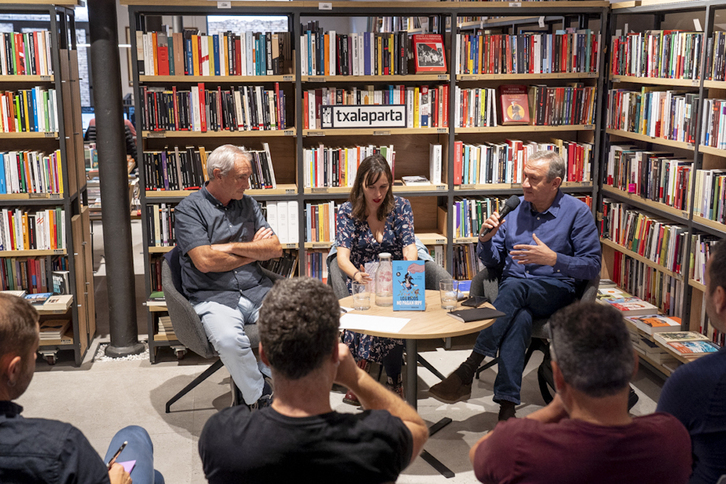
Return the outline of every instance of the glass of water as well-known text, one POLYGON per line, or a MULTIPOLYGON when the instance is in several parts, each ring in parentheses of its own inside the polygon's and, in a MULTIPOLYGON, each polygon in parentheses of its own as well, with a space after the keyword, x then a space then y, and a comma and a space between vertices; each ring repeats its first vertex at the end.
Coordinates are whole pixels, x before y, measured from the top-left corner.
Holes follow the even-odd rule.
POLYGON ((352 282, 352 288, 354 308, 356 310, 367 310, 370 308, 371 300, 370 284, 366 282, 352 282))
POLYGON ((448 310, 452 310, 456 307, 458 292, 458 281, 454 280, 444 280, 439 282, 441 305, 442 308, 448 310))

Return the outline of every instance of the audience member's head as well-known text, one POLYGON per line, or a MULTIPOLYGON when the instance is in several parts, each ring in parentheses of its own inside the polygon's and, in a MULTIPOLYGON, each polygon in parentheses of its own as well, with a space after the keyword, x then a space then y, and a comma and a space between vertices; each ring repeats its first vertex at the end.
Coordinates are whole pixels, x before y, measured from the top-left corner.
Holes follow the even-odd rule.
POLYGON ((320 367, 325 359, 331 356, 338 343, 340 308, 332 288, 316 279, 308 277, 298 277, 289 279, 278 280, 265 298, 260 310, 258 323, 261 345, 272 369, 279 376, 289 380, 296 380, 306 376, 320 367))
POLYGON ((549 320, 551 335, 551 356, 559 368, 565 383, 588 396, 598 398, 614 395, 627 387, 635 369, 635 359, 629 332, 626 327, 621 314, 613 308, 598 303, 575 303, 555 313, 549 320))
POLYGON ((706 271, 706 310, 712 324, 721 331, 726 331, 726 239, 717 242, 710 255, 706 271))
POLYGON ((250 154, 241 147, 229 144, 218 147, 207 157, 207 173, 210 180, 214 180, 214 170, 219 169, 222 177, 226 177, 227 175, 233 167, 238 157, 243 157, 248 163, 252 160, 250 154))
POLYGON ((379 154, 375 154, 367 157, 363 160, 358 168, 355 180, 349 197, 352 207, 352 212, 355 217, 362 220, 366 218, 367 203, 369 206, 371 201, 366 199, 366 190, 383 183, 388 185, 383 199, 376 208, 378 220, 383 220, 394 209, 395 203, 393 195, 393 176, 389 165, 385 158, 379 154))
POLYGON ((22 298, 6 294, 0 294, 0 385, 1 400, 6 398, 10 400, 17 398, 24 393, 32 379, 35 367, 35 354, 39 343, 38 314, 31 304, 22 298))

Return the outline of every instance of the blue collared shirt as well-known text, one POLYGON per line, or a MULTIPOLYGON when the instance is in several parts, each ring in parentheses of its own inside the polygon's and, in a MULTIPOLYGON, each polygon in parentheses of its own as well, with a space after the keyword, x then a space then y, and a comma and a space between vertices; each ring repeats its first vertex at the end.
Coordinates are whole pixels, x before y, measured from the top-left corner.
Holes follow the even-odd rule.
POLYGON ((213 272, 203 273, 195 267, 188 252, 199 246, 237 242, 250 242, 261 227, 270 228, 262 213, 258 204, 254 199, 245 194, 241 200, 232 200, 225 206, 209 193, 205 186, 199 191, 187 197, 175 209, 175 223, 177 243, 181 250, 182 284, 192 304, 196 304, 207 301, 213 301, 232 308, 237 307, 241 295, 256 305, 260 305, 262 300, 273 284, 262 272, 256 263, 247 264, 227 272, 213 272))
POLYGON ((520 197, 520 205, 506 217, 506 221, 492 239, 485 243, 479 242, 477 252, 479 257, 487 267, 497 267, 504 263, 502 277, 536 278, 549 277, 565 280, 589 280, 594 278, 600 273, 601 263, 601 248, 595 221, 587 205, 559 190, 552 204, 545 212, 537 213, 530 203, 520 197), (535 245, 533 234, 557 254, 557 260, 554 266, 534 264, 519 264, 511 258, 510 251, 518 244, 535 245))

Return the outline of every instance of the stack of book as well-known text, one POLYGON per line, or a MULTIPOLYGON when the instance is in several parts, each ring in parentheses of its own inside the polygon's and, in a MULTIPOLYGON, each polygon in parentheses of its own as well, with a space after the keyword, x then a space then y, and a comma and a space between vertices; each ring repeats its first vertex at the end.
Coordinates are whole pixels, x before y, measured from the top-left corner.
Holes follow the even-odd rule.
POLYGON ((157 334, 167 340, 176 340, 176 337, 170 316, 160 316, 158 319, 158 330, 157 334))
POLYGON ((136 32, 137 63, 139 75, 154 76, 184 75, 195 76, 252 76, 281 75, 291 71, 292 61, 290 37, 289 32, 259 33, 249 31, 237 34, 230 31, 215 35, 197 34, 193 29, 184 29, 184 33, 169 33, 166 25, 163 32, 136 32))
POLYGON ((24 211, 20 209, 7 209, 3 208, 0 214, 0 250, 51 250, 62 249, 66 248, 65 239, 66 230, 65 223, 65 211, 60 206, 53 209, 38 210, 33 213, 24 211))
POLYGON ((155 288, 160 290, 152 291, 149 296, 146 303, 147 307, 160 306, 166 306, 164 291, 159 288, 155 288))
POLYGON ((688 32, 672 30, 647 30, 643 33, 630 32, 625 35, 616 35, 611 39, 612 55, 611 74, 616 75, 640 77, 700 80, 700 70, 703 36, 702 32, 688 32))
POLYGON ((57 340, 61 340, 65 334, 70 324, 70 320, 66 319, 60 320, 45 320, 40 323, 40 344, 42 345, 48 341, 57 340))
POLYGON ((714 343, 708 340, 706 336, 696 332, 663 332, 654 334, 654 339, 674 354, 678 356, 690 359, 694 359, 707 354, 718 352, 720 347, 714 343))
POLYGON ((42 152, 21 150, 0 153, 2 160, 0 164, 0 194, 29 193, 63 193, 62 165, 61 150, 56 150, 48 154, 42 152))

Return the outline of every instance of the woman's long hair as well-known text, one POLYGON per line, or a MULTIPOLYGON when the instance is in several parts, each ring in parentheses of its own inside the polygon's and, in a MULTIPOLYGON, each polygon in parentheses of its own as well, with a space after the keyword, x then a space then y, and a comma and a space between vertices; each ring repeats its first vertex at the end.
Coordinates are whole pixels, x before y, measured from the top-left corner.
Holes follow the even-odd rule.
POLYGON ((381 176, 385 175, 389 183, 389 187, 384 199, 377 211, 377 220, 384 220, 393 209, 395 205, 392 188, 393 186, 393 177, 388 162, 380 154, 376 154, 367 157, 362 161, 358 169, 355 182, 350 193, 349 200, 352 206, 352 215, 360 220, 366 220, 367 216, 366 211, 366 204, 363 187, 370 186, 378 182, 381 176))

